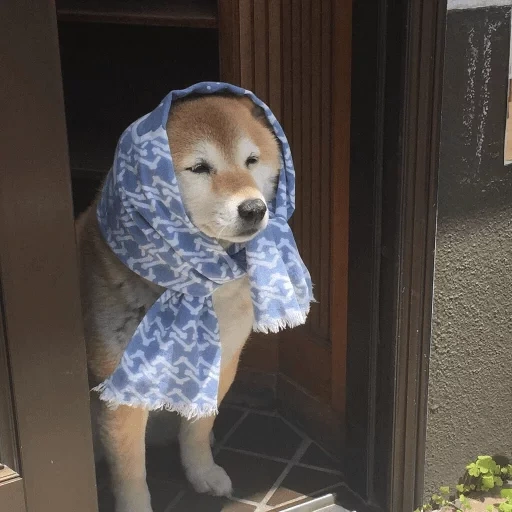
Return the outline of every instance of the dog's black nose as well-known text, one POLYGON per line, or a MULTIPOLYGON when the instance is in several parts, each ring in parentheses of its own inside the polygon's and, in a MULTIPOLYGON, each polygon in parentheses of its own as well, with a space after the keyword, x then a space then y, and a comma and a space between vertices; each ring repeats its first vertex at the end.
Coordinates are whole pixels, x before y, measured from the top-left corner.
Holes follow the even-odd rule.
POLYGON ((243 220, 255 223, 255 224, 261 221, 265 215, 267 208, 265 202, 259 199, 249 199, 251 200, 246 200, 239 204, 238 211, 240 216, 243 220))

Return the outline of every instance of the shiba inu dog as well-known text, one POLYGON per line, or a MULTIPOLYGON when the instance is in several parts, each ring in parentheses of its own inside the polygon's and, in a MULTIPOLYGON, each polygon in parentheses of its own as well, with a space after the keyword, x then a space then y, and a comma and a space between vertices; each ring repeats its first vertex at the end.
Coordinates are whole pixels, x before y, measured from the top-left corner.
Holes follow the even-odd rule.
MULTIPOLYGON (((196 227, 205 234, 216 239, 226 248, 232 243, 248 241, 266 227, 269 216, 267 206, 274 196, 281 163, 278 143, 264 116, 250 99, 231 96, 211 95, 184 99, 172 104, 167 124, 167 132, 172 159, 184 206, 196 227)), ((134 273, 117 258, 103 238, 98 225, 95 202, 76 222, 81 276, 81 289, 91 387, 95 386, 111 375, 119 363, 125 349, 142 318, 164 289, 134 273)), ((94 421, 110 470, 117 512, 151 512, 150 496, 146 482, 145 457, 145 434, 149 411, 143 408, 123 406, 111 410, 93 394, 94 421)), ((234 379, 241 351, 251 331, 253 323, 253 309, 247 276, 223 285, 213 293, 213 306, 219 322, 221 346, 221 368, 218 401, 222 400, 234 379)), ((214 416, 189 421, 182 417, 178 436, 182 462, 187 478, 198 492, 208 492, 215 495, 229 495, 232 489, 231 480, 224 470, 214 462, 210 442, 214 416)))

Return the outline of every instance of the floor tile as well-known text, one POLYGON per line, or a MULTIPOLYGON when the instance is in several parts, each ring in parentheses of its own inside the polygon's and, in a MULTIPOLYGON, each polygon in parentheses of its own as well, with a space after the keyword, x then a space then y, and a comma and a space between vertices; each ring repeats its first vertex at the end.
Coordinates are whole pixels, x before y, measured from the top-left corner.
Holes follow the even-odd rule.
POLYGON ((146 465, 148 477, 160 480, 171 480, 175 481, 186 482, 180 459, 178 442, 174 442, 167 445, 159 446, 147 446, 146 451, 146 465))
POLYGON ((312 443, 308 449, 300 460, 300 463, 334 470, 340 470, 341 463, 329 455, 315 443, 312 443))
POLYGON ((262 500, 285 468, 287 464, 249 455, 242 454, 226 450, 221 450, 215 460, 220 465, 224 468, 232 480, 234 491, 233 493, 235 497, 257 502, 262 500))
MULTIPOLYGON (((168 505, 176 495, 183 487, 178 486, 172 482, 166 482, 155 480, 148 478, 148 485, 151 496, 151 501, 153 512, 165 512, 168 505)), ((112 492, 109 486, 99 491, 98 496, 99 512, 114 512, 115 502, 112 492)))
POLYGON ((243 449, 253 452, 282 458, 289 459, 294 455, 302 439, 298 434, 279 417, 259 414, 254 413, 250 413, 227 441, 226 446, 243 449))
POLYGON ((351 491, 345 484, 335 490, 329 491, 336 495, 336 503, 350 511, 356 511, 360 512, 371 511, 375 511, 374 508, 364 503, 362 499, 351 491))
POLYGON ((268 504, 272 506, 276 506, 290 500, 298 498, 302 496, 309 496, 313 495, 320 490, 329 486, 333 486, 340 483, 340 476, 333 474, 297 466, 291 469, 289 473, 269 501, 268 504))
POLYGON ((225 407, 220 409, 219 413, 215 421, 213 430, 216 438, 216 442, 222 442, 225 436, 242 416, 245 413, 242 410, 228 407, 225 407))
MULTIPOLYGON (((257 503, 264 498, 287 466, 286 461, 293 457, 303 438, 280 417, 250 412, 226 441, 226 447, 219 446, 220 450, 214 460, 225 469, 233 481, 235 500, 196 494, 186 480, 181 465, 177 442, 159 446, 147 446, 147 471, 154 512, 170 512, 169 505, 174 502, 171 512, 255 512, 255 504, 237 502, 235 498, 257 503), (284 461, 272 460, 264 457, 276 457, 284 461), (242 453, 237 450, 254 453, 242 453)), ((317 470, 298 465, 292 468, 268 504, 277 511, 286 508, 284 504, 292 499, 294 504, 318 496, 320 490, 329 487, 336 487, 342 477, 329 472, 317 470)), ((222 408, 214 426, 217 442, 221 441, 245 412, 239 408, 228 407, 222 408)), ((313 443, 303 456, 299 463, 334 470, 339 469, 339 463, 313 443)), ((114 502, 104 463, 97 469, 100 512, 114 512, 114 502)), ((340 486, 341 505, 349 510, 354 498, 344 486, 340 486)))
POLYGON ((253 506, 228 500, 227 498, 221 498, 205 495, 198 495, 192 492, 189 492, 184 495, 178 503, 171 508, 169 512, 249 512, 253 512, 257 509, 253 506))
POLYGON ((166 482, 158 480, 153 480, 148 477, 148 485, 151 496, 151 500, 153 512, 164 512, 169 504, 183 488, 180 484, 172 481, 166 482))
POLYGON ((250 408, 254 410, 274 410, 276 403, 276 392, 277 376, 274 374, 253 371, 243 366, 243 355, 242 357, 242 366, 238 372, 235 381, 231 387, 224 400, 226 404, 236 405, 250 408))

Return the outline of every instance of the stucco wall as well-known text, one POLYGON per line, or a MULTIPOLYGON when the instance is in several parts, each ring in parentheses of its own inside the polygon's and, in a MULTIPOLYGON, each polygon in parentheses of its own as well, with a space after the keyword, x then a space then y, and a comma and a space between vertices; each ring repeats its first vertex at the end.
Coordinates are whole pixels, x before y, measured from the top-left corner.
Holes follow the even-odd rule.
POLYGON ((448 9, 471 9, 483 7, 503 6, 508 5, 512 6, 512 0, 448 0, 447 5, 448 9))
POLYGON ((483 453, 512 455, 512 166, 503 165, 503 135, 505 123, 510 23, 510 8, 494 8, 449 12, 448 19, 439 183, 439 202, 434 293, 433 331, 429 386, 425 488, 431 494, 439 485, 455 483, 469 460, 483 453))

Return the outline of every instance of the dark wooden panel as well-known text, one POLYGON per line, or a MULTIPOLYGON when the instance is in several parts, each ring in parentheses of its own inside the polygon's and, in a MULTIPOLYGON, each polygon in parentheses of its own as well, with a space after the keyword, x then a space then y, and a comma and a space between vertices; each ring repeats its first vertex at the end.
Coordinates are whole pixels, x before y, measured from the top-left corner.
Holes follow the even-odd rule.
POLYGON ((312 275, 315 296, 320 303, 313 305, 307 325, 303 328, 285 333, 280 350, 279 363, 281 371, 327 403, 331 402, 331 380, 330 295, 332 258, 330 250, 331 228, 331 194, 332 190, 330 160, 332 144, 331 125, 332 114, 330 110, 331 98, 332 37, 330 1, 290 0, 282 3, 282 19, 290 22, 283 27, 283 60, 287 60, 287 73, 283 79, 284 98, 290 97, 289 104, 284 106, 283 126, 290 139, 297 175, 297 210, 293 219, 293 227, 301 254, 312 275))
POLYGON ((253 0, 239 0, 239 18, 238 22, 240 27, 240 85, 251 90, 255 90, 254 73, 254 23, 253 25, 254 9, 253 0))
POLYGON ((308 332, 307 326, 284 331, 281 335, 279 350, 279 371, 302 386, 327 404, 331 403, 331 349, 325 344, 318 343, 308 332))
POLYGON ((341 454, 345 436, 345 427, 343 419, 337 414, 333 413, 332 409, 326 406, 325 402, 312 395, 309 390, 282 375, 278 375, 277 402, 281 413, 296 425, 300 426, 316 441, 330 452, 336 454, 341 454))
MULTIPOLYGON (((343 458, 350 470, 346 478, 362 496, 368 496, 368 474, 372 472, 374 439, 388 427, 388 419, 382 412, 378 419, 378 433, 374 432, 376 417, 373 396, 377 387, 384 388, 384 383, 375 384, 375 363, 379 338, 379 287, 381 254, 380 235, 382 223, 380 202, 382 173, 382 142, 385 130, 383 113, 384 91, 384 59, 386 46, 384 25, 385 7, 380 0, 369 0, 365 3, 355 2, 352 19, 353 29, 352 46, 351 147, 349 237, 349 273, 347 370, 346 423, 346 445, 343 458)), ((385 445, 381 442, 380 450, 385 451, 385 445)), ((382 466, 386 464, 385 457, 381 462, 382 466)))
MULTIPOLYGON (((282 72, 281 76, 282 84, 282 118, 282 124, 287 133, 288 139, 293 149, 294 145, 290 130, 293 123, 292 84, 293 80, 292 73, 292 22, 290 12, 292 0, 282 0, 280 5, 281 9, 281 30, 282 72)), ((293 216, 290 224, 293 226, 293 216)))
POLYGON ((57 11, 59 20, 104 23, 113 23, 155 25, 175 27, 192 27, 213 28, 217 26, 216 0, 82 0, 57 0, 57 11))
POLYGON ((268 76, 273 78, 268 83, 269 91, 269 104, 271 104, 275 115, 278 119, 282 120, 282 79, 282 67, 283 63, 281 41, 282 24, 281 15, 281 3, 271 0, 267 0, 268 18, 268 76))
POLYGON ((330 235, 331 265, 330 309, 331 313, 330 332, 332 351, 332 407, 339 412, 345 411, 346 397, 347 324, 348 298, 349 193, 350 143, 351 95, 351 84, 349 79, 351 72, 351 36, 352 2, 348 0, 334 0, 332 13, 333 23, 333 40, 337 42, 333 45, 332 68, 332 136, 331 165, 332 172, 331 181, 331 231, 330 235))
POLYGON ((297 209, 293 218, 293 227, 298 247, 302 249, 304 244, 302 238, 302 214, 300 208, 300 204, 302 197, 302 188, 305 178, 302 174, 302 162, 300 150, 302 146, 302 134, 301 125, 302 103, 301 87, 302 83, 301 68, 301 47, 302 43, 301 24, 301 0, 290 0, 290 11, 282 15, 291 19, 291 106, 292 113, 291 125, 283 126, 289 140, 296 170, 296 195, 297 209))
MULTIPOLYGON (((332 167, 331 151, 338 142, 331 137, 331 119, 334 114, 331 109, 332 79, 331 63, 332 49, 332 38, 331 1, 323 0, 321 11, 321 101, 319 105, 321 112, 321 157, 319 165, 324 175, 320 181, 320 222, 318 228, 320 232, 320 250, 321 265, 319 279, 314 282, 318 283, 318 298, 320 302, 321 324, 323 328, 322 335, 326 336, 331 318, 330 289, 336 285, 331 279, 331 260, 327 255, 331 255, 331 224, 333 220, 331 216, 335 211, 330 202, 325 198, 330 198, 331 191, 332 167)), ((350 74, 348 74, 337 87, 350 82, 350 74)), ((348 163, 344 172, 349 172, 348 163)), ((350 136, 348 132, 345 137, 350 136)))
MULTIPOLYGON (((295 226, 296 230, 300 229, 302 242, 300 246, 302 258, 310 269, 315 283, 319 283, 318 276, 311 264, 312 240, 311 241, 312 226, 318 224, 318 216, 312 211, 311 192, 312 180, 322 179, 320 175, 315 175, 316 169, 312 168, 319 163, 311 161, 311 121, 312 101, 318 102, 320 98, 312 98, 311 93, 312 64, 311 59, 311 43, 312 39, 311 28, 311 0, 301 0, 300 7, 300 27, 299 32, 302 43, 299 47, 300 57, 300 83, 293 84, 300 88, 300 121, 296 116, 295 120, 301 131, 301 143, 300 148, 296 146, 295 161, 298 167, 297 172, 297 179, 299 184, 300 192, 297 196, 297 209, 295 215, 301 220, 295 226)), ((318 311, 318 307, 313 307, 309 321, 311 329, 315 327, 315 317, 318 311)))
POLYGON ((30 0, 3 0, 0 4, 0 46, 2 50, 0 110, 4 124, 9 129, 9 137, 0 139, 2 170, 0 174, 0 271, 7 343, 13 383, 16 418, 21 449, 21 466, 27 509, 31 512, 53 512, 60 510, 90 512, 97 511, 93 455, 90 423, 86 361, 78 283, 75 238, 57 34, 57 23, 53 2, 34 2, 30 0))
MULTIPOLYGON (((313 305, 307 325, 303 329, 293 331, 293 337, 300 344, 305 364, 311 364, 311 371, 304 372, 303 364, 298 364, 293 343, 284 340, 279 352, 279 369, 311 391, 320 394, 327 403, 335 401, 337 410, 343 410, 346 348, 347 268, 348 238, 348 185, 350 124, 350 2, 346 0, 232 0, 229 8, 220 1, 221 26, 223 13, 227 18, 237 12, 240 30, 231 32, 231 43, 221 40, 221 48, 232 50, 240 65, 239 75, 228 65, 221 66, 228 75, 221 78, 239 77, 242 86, 252 89, 267 102, 283 125, 290 143, 297 173, 296 210, 291 222, 301 254, 312 275, 315 296, 320 303, 313 305), (329 354, 322 360, 325 364, 320 371, 309 354, 329 354), (335 50, 333 28, 340 35, 335 50), (336 368, 336 380, 331 382, 331 367, 336 368)), ((244 363, 254 369, 260 364, 266 366, 264 352, 274 364, 273 340, 269 339, 267 348, 263 342, 256 348, 249 346, 244 363)), ((227 57, 221 55, 221 64, 227 57)))
POLYGON ((331 258, 330 251, 331 229, 331 176, 330 155, 332 146, 331 125, 332 114, 330 110, 331 98, 331 65, 332 38, 330 1, 314 2, 307 0, 291 0, 289 16, 292 20, 291 35, 291 69, 292 107, 291 126, 283 126, 292 137, 291 141, 297 173, 297 209, 293 223, 298 245, 304 260, 311 272, 315 288, 314 292, 319 304, 313 305, 308 325, 309 336, 321 343, 330 343, 330 314, 331 258))
POLYGON ((240 85, 241 81, 241 62, 240 39, 240 6, 238 1, 232 0, 218 0, 219 47, 220 75, 222 80, 233 84, 240 85))
MULTIPOLYGON (((314 250, 322 246, 321 229, 313 229, 310 236, 311 251, 310 264, 312 275, 319 277, 320 286, 314 290, 316 298, 319 302, 319 307, 313 308, 311 322, 314 328, 319 329, 321 325, 329 324, 329 316, 328 298, 325 293, 327 286, 328 279, 326 274, 326 284, 322 280, 322 259, 320 255, 321 250, 314 250)), ((322 94, 321 74, 322 70, 321 61, 322 50, 321 29, 322 31, 321 20, 322 7, 320 2, 312 1, 311 12, 311 102, 312 106, 322 94)), ((321 130, 322 108, 311 108, 311 161, 321 165, 322 155, 322 134, 321 130)), ((321 205, 322 201, 321 190, 321 179, 317 179, 312 172, 311 179, 311 198, 312 210, 316 216, 321 216, 321 205)), ((328 265, 324 267, 328 270, 328 265)))
POLYGON ((253 51, 254 83, 254 91, 259 98, 267 104, 269 101, 268 93, 269 89, 269 58, 268 47, 269 21, 266 0, 257 0, 252 2, 253 20, 253 25, 252 30, 254 42, 253 51))

